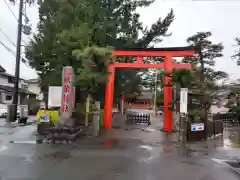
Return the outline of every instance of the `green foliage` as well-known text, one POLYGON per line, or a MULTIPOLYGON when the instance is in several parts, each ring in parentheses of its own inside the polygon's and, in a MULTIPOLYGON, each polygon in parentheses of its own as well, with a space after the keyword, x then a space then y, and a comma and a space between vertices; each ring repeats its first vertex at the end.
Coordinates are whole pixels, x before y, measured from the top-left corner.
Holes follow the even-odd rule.
POLYGON ((232 57, 235 61, 236 60, 237 65, 240 65, 240 38, 235 38, 237 50, 236 48, 235 52, 232 57))
MULTIPOLYGON (((96 0, 58 0, 52 1, 38 0, 39 12, 39 18, 38 31, 30 42, 26 49, 26 56, 29 61, 29 65, 37 71, 41 82, 40 86, 45 95, 48 90, 49 85, 61 85, 61 72, 63 66, 73 66, 76 76, 76 83, 85 91, 93 93, 97 99, 104 96, 104 90, 106 75, 106 66, 109 62, 103 55, 109 56, 109 50, 108 46, 115 48, 126 48, 130 47, 137 48, 144 48, 149 47, 151 42, 161 41, 161 37, 168 36, 167 31, 174 18, 173 10, 164 18, 160 18, 149 28, 143 26, 139 19, 140 15, 135 10, 140 7, 148 7, 154 0, 139 0, 135 1, 127 0, 117 0, 113 1, 109 0, 102 1, 96 0), (88 67, 88 62, 97 64, 95 68, 88 67), (108 48, 99 49, 96 47, 106 47, 108 48), (95 63, 95 56, 98 60, 95 63), (139 36, 140 32, 143 36, 139 36)), ((139 91, 139 87, 141 83, 141 79, 139 74, 139 70, 121 69, 116 71, 115 84, 116 96, 125 93, 131 94, 139 91)), ((121 62, 132 62, 133 58, 117 58, 116 61, 121 62)))
POLYGON ((240 106, 234 106, 230 108, 230 112, 235 112, 240 115, 240 106))
POLYGON ((196 77, 194 77, 194 71, 190 69, 174 69, 173 71, 172 80, 174 84, 178 84, 181 86, 179 87, 186 88, 192 88, 192 87, 194 83, 194 81, 196 77))
POLYGON ((235 85, 230 86, 230 94, 228 96, 228 102, 227 107, 231 107, 238 106, 236 107, 240 106, 240 85, 237 84, 235 85))
POLYGON ((164 94, 162 90, 161 92, 157 92, 157 95, 156 102, 158 106, 163 106, 164 102, 164 94))
POLYGON ((190 63, 192 64, 195 72, 195 76, 199 78, 195 79, 197 87, 201 88, 201 91, 211 90, 212 91, 214 90, 216 85, 215 81, 220 79, 227 78, 228 74, 224 72, 214 70, 215 64, 215 59, 223 56, 222 52, 224 47, 221 43, 213 44, 208 38, 212 36, 212 32, 199 32, 194 35, 188 38, 187 40, 188 44, 193 46, 198 47, 198 51, 197 51, 195 56, 193 57, 187 57, 183 59, 183 62, 190 63))
POLYGON ((82 62, 82 67, 77 69, 76 73, 75 84, 80 86, 83 90, 83 88, 93 95, 98 92, 99 88, 103 84, 105 84, 107 77, 108 73, 107 69, 108 65, 114 61, 114 57, 112 55, 112 49, 110 48, 101 48, 94 46, 86 48, 87 49, 81 50, 74 50, 72 55, 76 56, 77 60, 82 62))

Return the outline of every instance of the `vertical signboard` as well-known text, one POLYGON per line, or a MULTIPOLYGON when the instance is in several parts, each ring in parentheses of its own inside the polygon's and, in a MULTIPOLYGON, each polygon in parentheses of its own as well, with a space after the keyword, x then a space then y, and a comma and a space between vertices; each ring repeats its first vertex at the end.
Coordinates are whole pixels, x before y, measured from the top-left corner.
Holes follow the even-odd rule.
POLYGON ((66 117, 71 117, 73 109, 73 91, 74 93, 73 86, 73 68, 68 66, 64 67, 63 66, 62 81, 62 95, 61 112, 61 116, 66 117))
POLYGON ((72 90, 72 99, 73 97, 72 103, 73 101, 72 105, 73 111, 76 109, 75 105, 76 107, 75 101, 76 103, 75 95, 76 91, 75 90, 75 86, 71 86, 73 87, 72 90))
POLYGON ((180 113, 185 113, 186 115, 187 111, 188 99, 188 88, 181 88, 180 95, 180 113))

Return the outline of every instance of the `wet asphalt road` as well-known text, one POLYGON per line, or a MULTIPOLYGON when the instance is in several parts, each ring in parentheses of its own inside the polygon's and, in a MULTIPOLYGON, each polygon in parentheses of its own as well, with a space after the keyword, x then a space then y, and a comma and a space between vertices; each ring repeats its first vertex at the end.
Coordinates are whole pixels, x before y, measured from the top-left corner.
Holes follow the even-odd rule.
MULTIPOLYGON (((240 150, 236 147, 232 147, 231 142, 225 143, 224 137, 217 140, 212 140, 205 143, 200 143, 185 145, 184 146, 177 142, 175 136, 167 136, 163 133, 159 131, 159 127, 154 126, 160 121, 160 116, 152 120, 154 122, 151 128, 143 125, 134 128, 124 129, 114 129, 106 133, 103 137, 95 138, 88 138, 80 139, 75 143, 68 145, 35 144, 36 135, 34 133, 36 129, 36 125, 21 127, 10 128, 5 126, 0 126, 0 179, 7 180, 64 180, 68 179, 73 180, 168 180, 239 180, 240 176, 227 167, 222 164, 217 162, 216 159, 228 159, 240 154, 240 150), (12 141, 16 143, 8 143, 12 141)), ((239 128, 230 133, 226 133, 226 140, 233 132, 239 132, 239 128)))

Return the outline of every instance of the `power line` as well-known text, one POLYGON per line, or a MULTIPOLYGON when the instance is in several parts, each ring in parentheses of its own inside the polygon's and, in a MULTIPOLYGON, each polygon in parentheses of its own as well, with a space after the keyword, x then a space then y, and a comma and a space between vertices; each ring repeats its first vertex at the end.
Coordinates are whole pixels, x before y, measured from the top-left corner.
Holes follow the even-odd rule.
POLYGON ((12 45, 16 47, 16 45, 7 35, 1 28, 0 26, 0 31, 8 40, 12 45))
POLYGON ((15 14, 12 10, 10 6, 9 5, 6 0, 4 0, 5 3, 10 11, 17 21, 18 23, 18 19, 15 14))
MULTIPOLYGON (((14 12, 13 12, 11 8, 7 2, 6 0, 4 0, 4 1, 7 6, 9 10, 12 14, 18 23, 18 19, 14 12)), ((26 41, 25 42, 22 38, 22 42, 24 42, 24 44, 27 44, 26 41)), ((9 37, 8 39, 10 39, 9 37)), ((16 46, 15 44, 14 46, 16 46)), ((5 35, 5 37, 6 37, 6 36, 5 35)))
POLYGON ((15 56, 16 56, 15 52, 12 50, 1 41, 0 40, 0 44, 8 51, 15 56))
MULTIPOLYGON (((6 45, 0 40, 0 44, 9 52, 13 55, 15 56, 13 57, 16 57, 16 53, 10 48, 6 45)), ((28 64, 26 64, 27 60, 25 58, 21 57, 22 62, 26 65, 28 64)))
MULTIPOLYGON (((16 46, 16 44, 12 41, 11 40, 8 36, 1 28, 0 26, 0 31, 8 40, 15 48, 16 46)), ((15 52, 8 47, 6 45, 1 43, 4 47, 6 46, 6 48, 11 50, 11 51, 15 53, 12 55, 16 56, 15 52)), ((24 63, 27 62, 23 57, 22 60, 24 63)))
MULTIPOLYGON (((8 40, 12 45, 16 47, 16 45, 9 37, 3 30, 0 26, 0 31, 8 40)), ((27 44, 22 38, 22 40, 25 44, 26 45, 27 44)))

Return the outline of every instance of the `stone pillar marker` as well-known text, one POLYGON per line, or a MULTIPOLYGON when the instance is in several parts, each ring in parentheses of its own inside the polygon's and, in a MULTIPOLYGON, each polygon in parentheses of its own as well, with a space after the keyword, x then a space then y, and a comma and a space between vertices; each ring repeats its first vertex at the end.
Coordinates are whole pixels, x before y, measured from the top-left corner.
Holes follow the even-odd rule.
POLYGON ((61 117, 68 118, 72 116, 73 108, 73 104, 74 94, 73 96, 74 90, 73 92, 74 85, 73 87, 74 75, 73 68, 69 66, 65 66, 67 67, 63 67, 62 76, 62 94, 61 113, 61 117))

